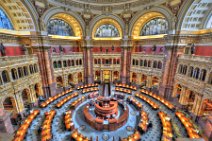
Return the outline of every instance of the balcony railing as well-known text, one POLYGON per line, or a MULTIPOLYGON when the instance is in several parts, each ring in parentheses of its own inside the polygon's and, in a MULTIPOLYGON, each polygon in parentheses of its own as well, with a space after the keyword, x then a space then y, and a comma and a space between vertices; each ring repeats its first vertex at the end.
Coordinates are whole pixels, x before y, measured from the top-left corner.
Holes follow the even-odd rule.
POLYGON ((37 55, 23 55, 21 56, 8 56, 0 57, 0 63, 1 61, 0 66, 1 67, 7 66, 10 65, 12 65, 10 66, 15 65, 21 63, 21 64, 23 63, 34 62, 38 62, 38 58, 37 55))
POLYGON ((197 61, 201 62, 199 61, 206 62, 212 62, 212 56, 204 56, 190 55, 184 55, 186 54, 182 55, 179 57, 179 60, 186 60, 197 61))

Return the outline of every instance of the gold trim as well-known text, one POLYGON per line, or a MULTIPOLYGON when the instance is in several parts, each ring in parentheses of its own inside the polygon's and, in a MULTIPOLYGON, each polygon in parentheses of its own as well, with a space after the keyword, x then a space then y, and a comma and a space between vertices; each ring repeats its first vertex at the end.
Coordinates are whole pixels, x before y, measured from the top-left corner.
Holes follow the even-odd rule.
POLYGON ((76 37, 82 37, 83 35, 82 28, 80 24, 77 20, 78 19, 74 19, 76 18, 68 14, 64 13, 60 13, 55 15, 50 19, 60 19, 65 21, 66 22, 71 26, 76 37))
POLYGON ((158 34, 160 35, 156 35, 142 36, 133 36, 134 41, 135 40, 148 39, 153 39, 162 38, 166 35, 168 34, 158 34))
POLYGON ((4 29, 0 29, 0 33, 8 34, 22 36, 27 35, 31 35, 31 32, 29 31, 22 31, 12 30, 4 29))
POLYGON ((148 13, 147 13, 139 17, 135 23, 132 30, 132 36, 139 37, 137 36, 141 36, 140 35, 141 30, 145 24, 149 21, 154 18, 165 18, 161 13, 155 12, 150 12, 148 13))
POLYGON ((81 38, 82 37, 71 36, 67 36, 53 35, 47 35, 53 39, 59 39, 72 40, 80 40, 81 38))

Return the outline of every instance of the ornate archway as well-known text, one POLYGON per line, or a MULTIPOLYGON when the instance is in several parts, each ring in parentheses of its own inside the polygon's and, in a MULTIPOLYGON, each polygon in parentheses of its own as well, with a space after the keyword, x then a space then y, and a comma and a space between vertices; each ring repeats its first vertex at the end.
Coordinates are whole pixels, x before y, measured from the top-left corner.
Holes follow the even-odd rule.
POLYGON ((16 102, 14 97, 8 97, 4 99, 3 104, 4 110, 11 111, 19 111, 17 109, 16 102))

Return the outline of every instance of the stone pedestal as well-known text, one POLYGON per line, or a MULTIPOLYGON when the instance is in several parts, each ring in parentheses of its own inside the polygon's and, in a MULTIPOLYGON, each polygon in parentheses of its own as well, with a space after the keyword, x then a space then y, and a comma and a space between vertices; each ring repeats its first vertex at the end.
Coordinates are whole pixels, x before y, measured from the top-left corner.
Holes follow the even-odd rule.
POLYGON ((0 109, 0 125, 1 129, 0 127, 0 132, 5 133, 13 133, 14 131, 10 118, 10 114, 4 110, 2 109, 0 109))

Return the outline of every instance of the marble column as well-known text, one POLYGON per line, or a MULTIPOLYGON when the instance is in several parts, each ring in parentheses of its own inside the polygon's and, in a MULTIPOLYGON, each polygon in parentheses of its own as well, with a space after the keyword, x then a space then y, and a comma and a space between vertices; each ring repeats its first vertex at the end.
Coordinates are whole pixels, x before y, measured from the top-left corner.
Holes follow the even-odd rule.
POLYGON ((92 83, 94 82, 93 67, 93 56, 92 49, 93 45, 92 44, 91 37, 89 36, 87 36, 85 40, 84 49, 83 48, 84 58, 84 65, 85 63, 84 70, 84 74, 85 82, 88 83, 92 83))
POLYGON ((174 78, 176 72, 177 64, 177 42, 178 42, 176 38, 179 38, 177 37, 173 37, 170 35, 169 35, 170 37, 166 40, 172 40, 170 41, 166 41, 168 42, 166 46, 165 47, 166 49, 165 54, 165 58, 163 64, 164 64, 162 70, 163 68, 163 73, 161 82, 159 86, 159 94, 167 99, 171 99, 172 93, 173 92, 174 78))
POLYGON ((131 77, 130 79, 130 72, 131 56, 131 46, 130 41, 126 35, 123 40, 123 42, 121 48, 122 46, 121 59, 121 81, 122 83, 126 83, 130 81, 131 77))
POLYGON ((197 116, 200 116, 202 106, 203 100, 203 96, 199 95, 200 94, 195 94, 195 98, 192 109, 192 113, 197 116))
POLYGON ((184 103, 185 99, 184 101, 186 94, 186 88, 184 87, 182 87, 179 101, 180 104, 184 105, 184 103))
POLYGON ((50 51, 50 47, 48 43, 48 37, 36 37, 38 38, 33 38, 31 39, 32 41, 33 52, 36 54, 37 54, 38 58, 39 68, 42 80, 42 84, 45 98, 46 97, 53 96, 56 94, 56 82, 53 73, 53 68, 50 51))

